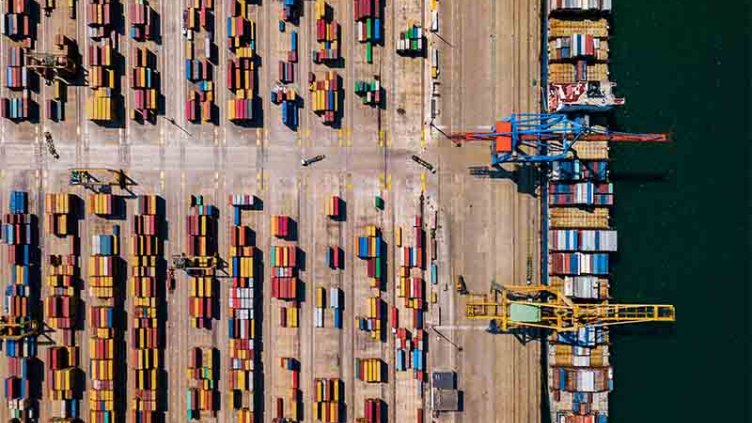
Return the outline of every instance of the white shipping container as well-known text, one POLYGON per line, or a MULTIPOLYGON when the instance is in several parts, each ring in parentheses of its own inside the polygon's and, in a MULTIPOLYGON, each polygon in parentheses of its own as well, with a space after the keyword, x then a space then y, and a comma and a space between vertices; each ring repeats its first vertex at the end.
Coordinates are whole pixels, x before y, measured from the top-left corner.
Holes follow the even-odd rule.
POLYGON ((248 320, 252 317, 250 317, 251 310, 245 309, 237 309, 235 312, 235 318, 239 320, 248 320))
POLYGON ((340 292, 341 292, 339 288, 330 288, 330 299, 329 304, 330 308, 340 308, 340 292))
POLYGON ((438 10, 434 9, 431 13, 431 31, 434 32, 438 32, 439 30, 439 17, 438 10))
POLYGON ((320 308, 315 308, 314 311, 314 323, 316 328, 323 328, 324 326, 323 322, 324 318, 324 309, 320 308))
POLYGON ((590 367, 590 363, 591 361, 590 356, 579 356, 575 355, 572 362, 575 367, 590 367))

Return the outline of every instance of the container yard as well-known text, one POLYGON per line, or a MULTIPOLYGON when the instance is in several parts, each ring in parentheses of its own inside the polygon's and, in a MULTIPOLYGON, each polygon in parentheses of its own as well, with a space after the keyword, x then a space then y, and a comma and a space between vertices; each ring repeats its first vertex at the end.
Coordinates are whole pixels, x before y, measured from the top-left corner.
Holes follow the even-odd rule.
MULTIPOLYGON (((0 61, 6 73, 0 88, 0 203, 4 296, 0 325, 4 392, 0 420, 78 422, 383 422, 541 421, 545 401, 556 423, 608 421, 608 393, 614 386, 608 328, 549 331, 536 339, 488 332, 520 323, 466 312, 480 296, 514 286, 543 284, 570 300, 601 304, 610 300, 609 267, 619 239, 610 211, 616 196, 609 175, 609 139, 587 140, 540 170, 517 163, 496 163, 521 152, 502 135, 506 122, 496 122, 494 138, 490 167, 488 143, 456 143, 456 133, 467 134, 513 113, 589 113, 623 105, 608 79, 609 1, 552 1, 545 6, 509 1, 391 0, 111 0, 47 1, 4 1, 0 61)), ((515 304, 513 317, 536 318, 536 307, 515 304)))

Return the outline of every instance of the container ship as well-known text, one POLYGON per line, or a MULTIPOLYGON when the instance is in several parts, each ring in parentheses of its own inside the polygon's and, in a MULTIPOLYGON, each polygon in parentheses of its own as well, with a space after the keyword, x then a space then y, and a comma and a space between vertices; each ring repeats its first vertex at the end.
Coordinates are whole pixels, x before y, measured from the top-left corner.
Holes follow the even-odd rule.
MULTIPOLYGON (((611 225, 611 207, 613 203, 613 186, 609 180, 609 141, 581 141, 577 147, 577 157, 553 163, 549 169, 547 195, 547 258, 548 284, 557 288, 575 302, 601 303, 609 301, 609 255, 617 250, 617 234, 611 225)), ((611 0, 549 0, 545 30, 547 53, 544 68, 548 93, 545 109, 549 113, 566 113, 573 119, 589 121, 591 116, 602 115, 613 108, 624 104, 624 99, 615 95, 608 67, 611 0)), ((608 328, 588 327, 574 332, 561 332, 550 335, 547 345, 547 373, 551 421, 557 423, 607 423, 609 412, 608 394, 613 388, 613 370, 611 366, 608 328)))

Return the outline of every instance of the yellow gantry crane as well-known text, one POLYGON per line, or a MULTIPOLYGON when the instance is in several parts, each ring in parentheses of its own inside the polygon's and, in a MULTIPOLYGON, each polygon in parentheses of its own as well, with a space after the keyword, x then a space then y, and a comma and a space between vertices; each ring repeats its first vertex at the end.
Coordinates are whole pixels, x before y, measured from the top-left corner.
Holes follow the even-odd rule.
POLYGON ((20 340, 29 337, 38 335, 40 330, 40 324, 35 320, 25 320, 22 322, 15 322, 9 321, 7 317, 0 317, 0 340, 20 340))
POLYGON ((110 191, 113 186, 117 186, 121 189, 125 189, 129 186, 136 185, 133 181, 128 178, 122 169, 117 170, 104 168, 71 168, 69 184, 73 186, 81 185, 95 192, 105 192, 110 191))
POLYGON ((589 304, 575 303, 556 288, 540 285, 531 286, 506 286, 494 291, 488 295, 472 295, 466 305, 466 317, 470 319, 493 320, 502 331, 518 328, 534 328, 549 329, 559 332, 575 331, 587 327, 592 327, 651 322, 675 322, 675 310, 673 305, 617 304, 602 303, 598 304, 589 304))

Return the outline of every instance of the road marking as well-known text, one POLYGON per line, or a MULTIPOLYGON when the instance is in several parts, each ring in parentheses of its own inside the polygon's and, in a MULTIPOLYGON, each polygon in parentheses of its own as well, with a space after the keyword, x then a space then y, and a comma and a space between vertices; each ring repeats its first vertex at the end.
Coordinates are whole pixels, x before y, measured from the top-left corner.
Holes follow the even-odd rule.
POLYGON ((443 331, 461 331, 466 330, 487 331, 488 325, 479 326, 463 325, 445 325, 443 326, 433 326, 433 330, 434 329, 440 332, 443 331))

